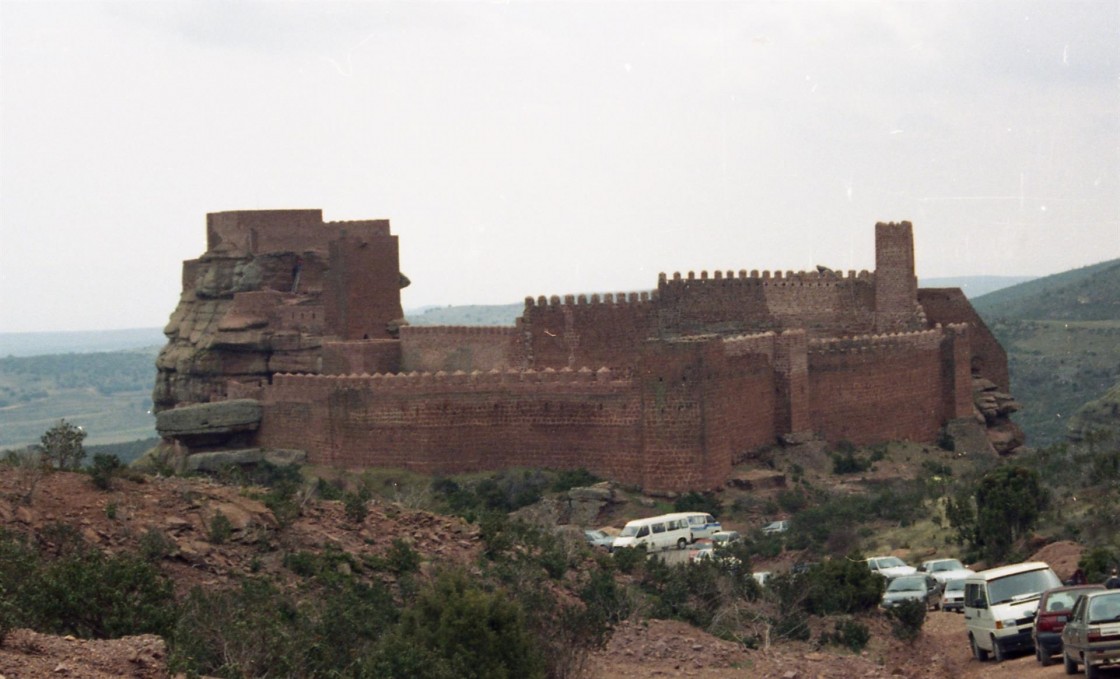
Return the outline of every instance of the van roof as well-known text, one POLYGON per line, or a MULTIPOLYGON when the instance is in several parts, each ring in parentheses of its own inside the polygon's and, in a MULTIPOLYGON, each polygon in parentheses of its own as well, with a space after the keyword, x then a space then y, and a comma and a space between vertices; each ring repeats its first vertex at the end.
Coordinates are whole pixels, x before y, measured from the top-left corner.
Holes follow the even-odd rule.
POLYGON ((1045 562, 1035 561, 1037 562, 1027 562, 1007 565, 984 570, 967 577, 965 581, 977 581, 975 580, 989 581, 1007 576, 1029 571, 1045 569, 1050 569, 1049 565, 1045 562))

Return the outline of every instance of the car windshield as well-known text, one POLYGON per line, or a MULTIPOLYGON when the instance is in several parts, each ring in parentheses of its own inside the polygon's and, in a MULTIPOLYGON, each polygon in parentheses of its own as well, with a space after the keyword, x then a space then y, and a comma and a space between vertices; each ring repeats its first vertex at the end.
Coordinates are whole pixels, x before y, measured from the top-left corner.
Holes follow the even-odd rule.
POLYGON ((932 572, 948 571, 953 570, 963 569, 963 565, 960 561, 953 559, 948 559, 950 560, 939 561, 932 564, 930 570, 932 572))
POLYGON ((990 581, 988 587, 991 605, 1029 599, 1039 594, 1044 590, 1060 586, 1062 584, 1050 568, 1042 568, 1011 575, 990 581))
POLYGON ((636 535, 639 529, 639 526, 633 525, 626 525, 622 530, 619 535, 621 537, 632 537, 636 535))
POLYGON ((957 580, 952 580, 947 583, 945 587, 945 591, 963 591, 965 582, 962 578, 957 580))
POLYGON ((1089 622, 1094 623, 1120 621, 1120 592, 1095 597, 1091 600, 1089 610, 1089 622))
POLYGON ((924 577, 901 577, 891 581, 887 588, 888 592, 911 591, 925 591, 926 585, 924 577))
POLYGON ((607 537, 606 533, 600 530, 586 530, 585 535, 590 539, 599 539, 607 537))
POLYGON ((897 557, 883 557, 875 560, 876 567, 880 569, 898 567, 907 565, 902 560, 897 557))

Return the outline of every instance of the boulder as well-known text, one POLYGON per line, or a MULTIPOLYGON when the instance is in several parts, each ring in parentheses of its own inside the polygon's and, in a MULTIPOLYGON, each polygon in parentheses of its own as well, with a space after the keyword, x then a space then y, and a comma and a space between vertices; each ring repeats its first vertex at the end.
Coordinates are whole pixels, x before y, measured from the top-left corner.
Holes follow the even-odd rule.
POLYGON ((160 412, 157 416, 156 428, 162 437, 172 438, 201 435, 224 434, 257 430, 262 416, 262 408, 258 401, 250 399, 231 400, 185 406, 160 412))

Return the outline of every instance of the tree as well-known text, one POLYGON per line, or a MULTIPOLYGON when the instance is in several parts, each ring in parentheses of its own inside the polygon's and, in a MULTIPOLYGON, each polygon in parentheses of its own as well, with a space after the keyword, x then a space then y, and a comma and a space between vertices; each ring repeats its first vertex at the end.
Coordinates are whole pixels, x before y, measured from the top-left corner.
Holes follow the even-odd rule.
POLYGON ((86 432, 81 428, 61 419, 55 426, 45 432, 41 437, 41 447, 43 456, 47 463, 62 469, 77 469, 80 465, 86 454, 82 443, 86 436, 86 432))
POLYGON ((1048 493, 1042 486, 1037 472, 1017 465, 1007 465, 991 470, 980 479, 975 488, 975 508, 970 507, 965 497, 959 497, 949 507, 948 516, 961 536, 980 557, 993 563, 1006 560, 1015 541, 1027 535, 1037 523, 1042 511, 1048 504, 1048 493))

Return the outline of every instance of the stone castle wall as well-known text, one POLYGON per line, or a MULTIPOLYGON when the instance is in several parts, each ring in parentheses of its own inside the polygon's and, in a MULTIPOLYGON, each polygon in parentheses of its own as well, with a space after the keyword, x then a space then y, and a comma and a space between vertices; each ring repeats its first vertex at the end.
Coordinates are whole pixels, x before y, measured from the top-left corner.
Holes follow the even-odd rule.
POLYGON ((351 467, 388 466, 435 474, 517 467, 586 468, 598 475, 655 490, 678 491, 719 487, 746 453, 785 439, 811 437, 862 444, 895 439, 934 441, 944 423, 972 414, 972 374, 1006 377, 1006 356, 959 291, 917 291, 910 223, 876 225, 876 272, 706 272, 661 276, 655 291, 526 299, 524 312, 515 328, 413 327, 401 324, 399 246, 386 221, 324 222, 318 210, 216 213, 207 217, 208 252, 184 264, 184 293, 167 329, 169 343, 158 360, 157 409, 234 398, 257 398, 263 406, 254 446, 303 449, 314 463, 351 467))

